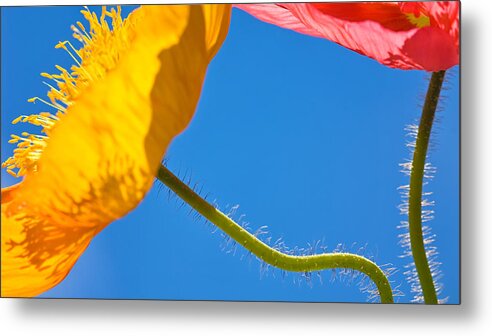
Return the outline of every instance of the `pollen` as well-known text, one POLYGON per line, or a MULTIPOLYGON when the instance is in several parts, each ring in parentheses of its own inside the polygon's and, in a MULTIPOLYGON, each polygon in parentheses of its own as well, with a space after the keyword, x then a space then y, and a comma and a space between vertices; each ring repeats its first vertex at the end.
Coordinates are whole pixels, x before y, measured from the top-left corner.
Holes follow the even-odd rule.
POLYGON ((427 16, 421 13, 417 16, 416 14, 412 13, 407 13, 405 14, 408 20, 409 21, 418 28, 422 28, 430 26, 430 18, 427 16))
POLYGON ((14 119, 12 123, 27 123, 41 127, 41 135, 31 134, 24 132, 20 136, 12 135, 8 143, 17 144, 12 156, 2 163, 2 168, 6 168, 7 172, 16 177, 24 176, 28 173, 37 171, 37 163, 49 141, 49 134, 56 126, 58 122, 63 122, 63 117, 69 110, 69 106, 74 105, 77 97, 89 87, 93 82, 98 81, 105 77, 108 72, 116 67, 121 56, 128 50, 135 33, 135 22, 127 19, 123 20, 121 14, 121 7, 107 9, 104 5, 100 16, 92 12, 86 7, 81 12, 86 21, 87 28, 83 23, 79 22, 72 26, 73 36, 81 47, 77 48, 69 41, 61 41, 54 47, 68 53, 74 63, 68 70, 56 64, 55 67, 58 72, 53 74, 44 72, 40 74, 52 83, 43 82, 49 89, 46 100, 36 96, 27 100, 31 103, 41 102, 50 110, 27 116, 22 115, 14 119))

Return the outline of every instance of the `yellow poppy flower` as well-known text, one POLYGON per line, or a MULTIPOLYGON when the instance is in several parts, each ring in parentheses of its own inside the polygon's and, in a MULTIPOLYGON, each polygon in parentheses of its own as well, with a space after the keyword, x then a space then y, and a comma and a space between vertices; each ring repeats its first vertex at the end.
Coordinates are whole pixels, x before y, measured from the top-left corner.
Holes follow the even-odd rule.
POLYGON ((25 297, 38 295, 62 281, 95 235, 113 221, 125 215, 139 203, 151 186, 161 160, 171 140, 187 126, 194 113, 207 67, 227 35, 230 17, 230 5, 168 5, 164 6, 142 6, 123 21, 119 11, 104 9, 100 18, 86 10, 82 12, 91 25, 88 30, 80 23, 73 27, 74 37, 83 42, 83 47, 77 51, 70 42, 61 42, 56 46, 70 52, 77 63, 69 71, 57 66, 60 73, 55 75, 41 74, 54 80, 54 84, 45 103, 55 109, 56 113, 43 112, 37 115, 19 117, 14 122, 28 122, 42 127, 44 135, 31 135, 13 136, 11 141, 19 144, 13 156, 3 164, 11 174, 24 177, 21 183, 2 190, 1 209, 2 239, 1 244, 1 296, 6 297, 25 297))

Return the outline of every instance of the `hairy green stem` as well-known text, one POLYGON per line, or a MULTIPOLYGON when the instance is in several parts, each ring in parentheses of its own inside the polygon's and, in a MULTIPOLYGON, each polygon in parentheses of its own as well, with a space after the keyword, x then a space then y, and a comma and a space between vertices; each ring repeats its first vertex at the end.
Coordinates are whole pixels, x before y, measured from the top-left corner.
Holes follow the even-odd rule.
POLYGON ((199 213, 212 223, 216 225, 238 243, 265 262, 273 266, 287 271, 302 272, 308 272, 336 268, 343 268, 356 270, 365 274, 375 283, 378 289, 382 303, 393 303, 393 296, 391 287, 387 278, 383 271, 374 263, 368 259, 358 255, 347 253, 335 253, 304 256, 294 256, 283 253, 267 245, 236 223, 227 216, 203 199, 165 167, 161 166, 158 171, 157 178, 199 213))
POLYGON ((429 141, 432 129, 435 114, 445 74, 445 70, 433 73, 429 83, 418 131, 411 168, 409 198, 409 230, 412 254, 422 290, 425 304, 438 304, 436 290, 434 284, 425 249, 422 227, 422 194, 425 165, 429 141))

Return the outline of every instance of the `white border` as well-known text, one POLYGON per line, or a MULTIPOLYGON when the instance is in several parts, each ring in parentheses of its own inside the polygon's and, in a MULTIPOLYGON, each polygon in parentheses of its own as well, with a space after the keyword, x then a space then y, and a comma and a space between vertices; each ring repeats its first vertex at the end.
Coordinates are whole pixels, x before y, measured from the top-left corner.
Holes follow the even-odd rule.
MULTIPOLYGON (((492 147, 491 68, 489 60, 492 56, 491 43, 492 25, 490 0, 463 0, 462 83, 462 305, 441 307, 332 304, 229 303, 207 302, 78 301, 72 300, 0 300, 0 334, 5 335, 155 335, 299 335, 420 335, 483 335, 492 330, 491 249, 492 228, 491 211, 492 147)), ((106 3, 101 1, 0 0, 0 5, 93 4, 106 3)), ((165 3, 162 1, 143 1, 143 3, 165 3)), ((136 3, 118 0, 109 3, 136 3)), ((167 1, 173 3, 184 1, 167 1)))

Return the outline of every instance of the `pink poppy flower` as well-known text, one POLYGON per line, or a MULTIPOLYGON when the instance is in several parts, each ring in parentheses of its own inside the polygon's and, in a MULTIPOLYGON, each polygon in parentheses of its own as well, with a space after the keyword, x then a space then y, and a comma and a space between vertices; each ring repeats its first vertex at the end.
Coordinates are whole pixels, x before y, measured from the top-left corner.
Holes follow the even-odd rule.
POLYGON ((459 1, 431 1, 429 2, 378 2, 356 3, 294 3, 272 4, 240 4, 236 6, 263 21, 301 33, 330 40, 361 54, 372 58, 385 65, 393 68, 435 71, 445 70, 459 63, 459 1))

